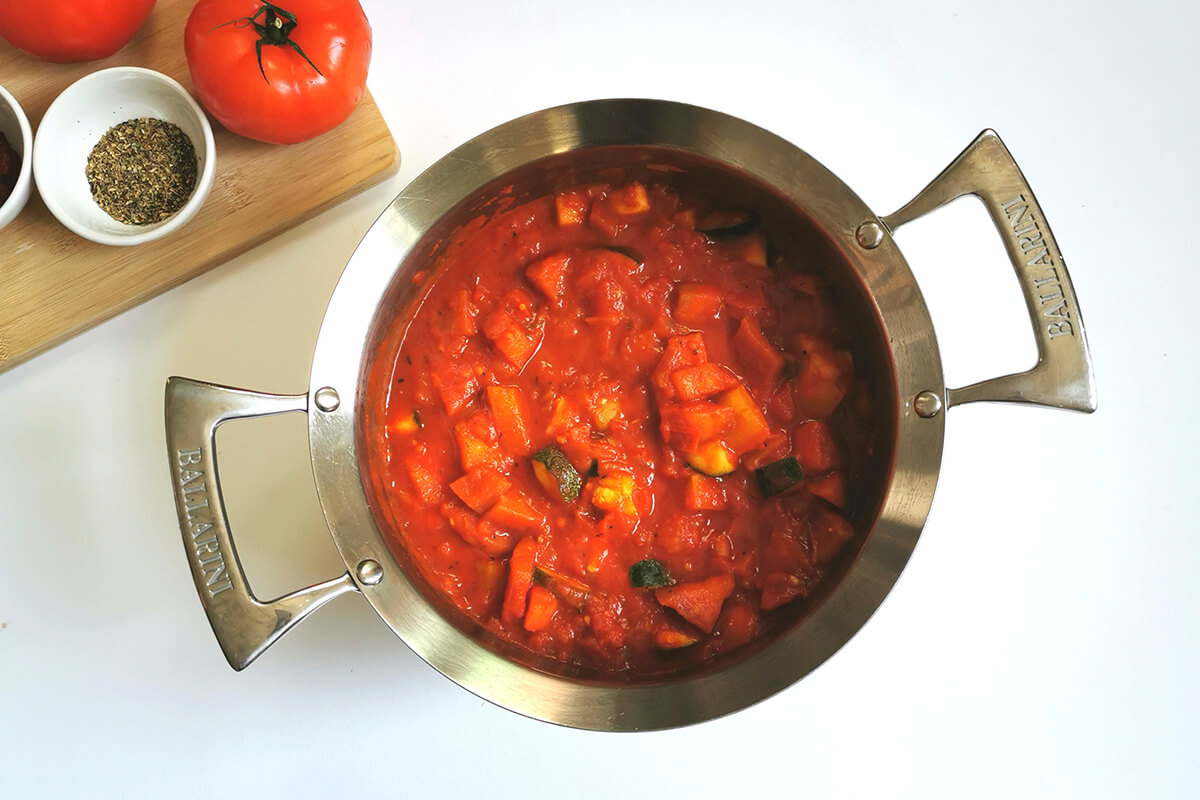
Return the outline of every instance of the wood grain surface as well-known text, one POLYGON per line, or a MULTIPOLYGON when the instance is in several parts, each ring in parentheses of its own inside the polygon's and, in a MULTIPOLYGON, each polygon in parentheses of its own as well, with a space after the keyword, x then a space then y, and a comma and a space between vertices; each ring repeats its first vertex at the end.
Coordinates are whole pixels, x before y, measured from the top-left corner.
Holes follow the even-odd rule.
MULTIPOLYGON (((394 174, 398 167, 397 147, 369 93, 365 93, 356 111, 336 129, 307 142, 284 147, 262 144, 231 134, 212 119, 217 157, 213 187, 201 211, 181 229, 157 241, 131 247, 102 246, 85 240, 58 223, 36 192, 16 220, 0 231, 0 373, 93 326, 202 273, 394 174)), ((194 0, 159 0, 147 23, 128 45, 109 59, 85 64, 51 64, 32 59, 0 40, 0 82, 20 102, 35 130, 50 103, 72 82, 95 70, 124 65, 149 67, 172 77, 192 90, 183 50, 183 30, 194 0)))

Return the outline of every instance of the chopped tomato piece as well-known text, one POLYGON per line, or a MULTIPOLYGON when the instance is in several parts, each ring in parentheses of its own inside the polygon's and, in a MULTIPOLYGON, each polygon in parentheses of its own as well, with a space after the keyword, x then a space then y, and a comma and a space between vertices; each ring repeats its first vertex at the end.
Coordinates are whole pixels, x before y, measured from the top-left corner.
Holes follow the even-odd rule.
POLYGON ((722 641, 726 648, 738 647, 747 643, 757 636, 759 629, 758 615, 750 604, 743 602, 736 602, 732 601, 725 604, 718 628, 722 641))
POLYGON ((514 386, 488 386, 485 390, 486 397, 499 438, 500 444, 512 455, 528 455, 532 449, 525 405, 519 389, 514 386))
POLYGON ((789 535, 779 530, 772 530, 768 537, 766 546, 760 566, 766 571, 796 572, 808 564, 808 555, 803 546, 789 535))
POLYGON ((826 564, 834 558, 840 550, 854 535, 853 526, 843 517, 834 511, 823 508, 816 511, 810 530, 810 535, 814 561, 820 565, 826 564))
POLYGON ((473 400, 480 388, 480 383, 475 371, 461 364, 451 361, 447 361, 433 370, 430 377, 447 413, 453 415, 466 408, 473 400))
POLYGON ((703 475, 694 474, 689 477, 684 493, 684 506, 689 510, 695 511, 704 510, 719 510, 727 507, 727 500, 723 484, 717 479, 703 475))
POLYGON ((744 386, 740 385, 718 396, 716 400, 717 404, 732 409, 735 416, 734 428, 726 437, 725 442, 735 453, 740 454, 762 447, 770 433, 766 419, 744 386))
POLYGON ((521 369, 537 349, 537 341, 523 329, 512 315, 503 310, 495 310, 484 321, 483 332, 500 354, 515 368, 521 369))
POLYGON ((664 374, 668 374, 679 368, 700 364, 708 361, 708 357, 703 334, 696 332, 681 336, 673 336, 669 338, 663 352, 659 367, 664 374))
POLYGON ((694 451, 703 442, 719 438, 733 429, 735 421, 735 412, 730 408, 705 401, 699 401, 686 404, 670 404, 660 410, 662 435, 671 444, 684 452, 694 451))
POLYGON ((824 476, 807 480, 804 485, 808 492, 840 508, 845 508, 845 476, 838 471, 824 476))
POLYGON ((526 278, 557 306, 561 304, 565 294, 567 274, 569 269, 570 259, 566 254, 560 253, 540 259, 530 264, 525 271, 526 278))
POLYGON ((581 191, 570 191, 557 194, 555 198, 556 222, 561 227, 572 226, 582 224, 585 218, 589 200, 587 194, 581 191))
POLYGON ((527 599, 527 606, 523 623, 526 630, 533 632, 545 628, 551 621, 557 609, 557 601, 554 595, 540 586, 535 585, 530 588, 527 599))
POLYGON ((720 291, 715 287, 702 284, 681 284, 677 290, 674 317, 677 321, 687 325, 696 325, 711 321, 719 316, 723 301, 720 291))
POLYGON ((842 459, 840 451, 827 424, 818 420, 810 420, 800 425, 794 433, 794 445, 796 456, 805 475, 818 475, 842 467, 842 459))
POLYGON ((520 619, 525 615, 528 595, 532 586, 536 551, 535 539, 527 538, 522 540, 516 545, 509 562, 509 573, 502 606, 502 615, 511 620, 520 619))
POLYGON ((676 369, 670 375, 671 381, 678 397, 684 400, 692 400, 705 399, 739 385, 737 378, 727 369, 711 362, 676 369))
POLYGON ((451 483, 450 488, 467 506, 477 513, 483 513, 489 509, 503 493, 510 488, 511 483, 492 468, 481 466, 473 469, 451 483))
POLYGON ((781 371, 784 363, 783 355, 764 336, 758 323, 752 316, 741 319, 733 340, 734 347, 744 366, 747 374, 752 380, 754 386, 765 391, 773 386, 781 371))
POLYGON ((435 503, 444 497, 445 476, 448 470, 444 459, 424 443, 414 444, 405 454, 403 458, 404 465, 409 477, 421 500, 426 503, 435 503))
POLYGON ((771 610, 799 597, 807 597, 812 587, 812 578, 806 571, 796 574, 781 572, 769 572, 764 578, 760 604, 763 610, 771 610))
POLYGON ((660 588, 653 591, 659 603, 673 609, 689 622, 707 633, 711 633, 725 601, 733 591, 735 584, 732 575, 718 575, 701 581, 660 588))
POLYGON ((497 529, 486 521, 480 520, 478 516, 455 502, 450 501, 443 504, 440 508, 443 517, 447 519, 452 529, 466 542, 477 547, 490 556, 503 555, 512 549, 513 539, 509 533, 497 529))
POLYGON ((645 188, 640 182, 635 181, 609 194, 609 201, 616 212, 623 215, 632 215, 644 213, 650 209, 649 197, 645 188))
POLYGON ((725 307, 734 318, 741 319, 751 316, 758 316, 763 315, 772 307, 760 284, 756 283, 752 285, 739 287, 729 292, 725 297, 725 307))
POLYGON ((499 449, 498 435, 494 427, 489 413, 484 410, 478 410, 454 426, 454 434, 459 448, 460 460, 464 470, 470 470, 479 466, 488 466, 505 473, 512 466, 513 460, 499 449))
POLYGON ((495 503, 484 515, 484 519, 503 528, 521 530, 538 530, 545 526, 545 516, 536 508, 525 494, 516 489, 510 489, 501 495, 495 503))

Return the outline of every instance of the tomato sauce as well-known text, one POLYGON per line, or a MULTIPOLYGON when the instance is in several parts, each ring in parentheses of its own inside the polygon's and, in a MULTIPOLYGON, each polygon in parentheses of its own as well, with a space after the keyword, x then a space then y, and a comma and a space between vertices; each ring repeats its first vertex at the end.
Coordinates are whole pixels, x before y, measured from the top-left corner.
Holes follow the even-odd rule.
POLYGON ((389 542, 446 601, 499 637, 538 655, 607 674, 648 675, 699 663, 752 642, 813 592, 855 536, 853 509, 873 430, 869 392, 855 369, 853 331, 818 271, 800 255, 776 254, 752 216, 691 202, 665 186, 635 182, 622 185, 591 184, 521 204, 463 231, 443 254, 419 304, 382 358, 392 369, 385 396, 366 408, 371 430, 380 430, 381 497, 389 542))

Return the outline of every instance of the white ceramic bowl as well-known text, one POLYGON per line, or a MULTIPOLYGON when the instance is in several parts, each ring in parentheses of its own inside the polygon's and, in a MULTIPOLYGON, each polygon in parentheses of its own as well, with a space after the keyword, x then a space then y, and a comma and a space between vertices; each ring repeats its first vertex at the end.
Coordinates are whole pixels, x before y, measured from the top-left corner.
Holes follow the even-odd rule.
POLYGON ((0 206, 0 229, 16 218, 25 205, 30 195, 33 181, 31 157, 34 139, 29 122, 24 112, 16 100, 4 87, 0 85, 0 130, 5 136, 9 144, 23 158, 17 181, 11 194, 0 206))
POLYGON ((109 245, 134 245, 161 238, 185 224, 199 210, 212 184, 215 164, 215 148, 211 127, 201 108, 179 83, 161 73, 137 67, 116 67, 89 74, 64 90, 49 107, 39 126, 33 150, 33 169, 42 199, 56 218, 72 231, 92 241, 109 245), (191 138, 197 157, 196 186, 188 203, 174 215, 161 222, 149 225, 128 225, 109 216, 93 200, 85 172, 88 155, 104 133, 118 123, 143 117, 160 119, 175 124, 191 138))

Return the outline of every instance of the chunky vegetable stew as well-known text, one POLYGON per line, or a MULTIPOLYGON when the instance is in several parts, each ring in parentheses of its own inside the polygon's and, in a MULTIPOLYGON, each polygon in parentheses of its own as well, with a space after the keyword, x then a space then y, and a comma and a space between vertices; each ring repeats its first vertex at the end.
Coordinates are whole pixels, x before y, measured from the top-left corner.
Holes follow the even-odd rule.
POLYGON ((694 664, 747 644, 788 614, 780 608, 808 598, 855 536, 852 508, 862 491, 857 478, 872 446, 872 405, 849 344, 854 335, 819 272, 802 254, 777 254, 751 214, 690 202, 665 186, 633 182, 622 185, 586 185, 519 205, 463 230, 444 253, 386 362, 393 369, 385 398, 368 410, 384 465, 381 494, 393 546, 445 600, 506 641, 535 653, 604 673, 651 674, 694 664))

